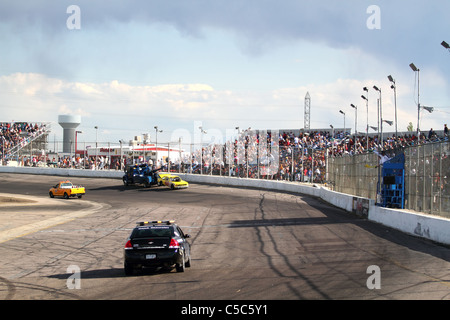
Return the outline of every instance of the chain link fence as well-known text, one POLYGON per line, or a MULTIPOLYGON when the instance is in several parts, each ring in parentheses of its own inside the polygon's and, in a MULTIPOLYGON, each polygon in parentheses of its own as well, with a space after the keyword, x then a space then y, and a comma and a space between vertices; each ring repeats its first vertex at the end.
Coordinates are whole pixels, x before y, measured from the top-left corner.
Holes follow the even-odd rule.
POLYGON ((380 173, 378 163, 378 156, 373 153, 366 153, 352 156, 348 155, 336 157, 330 157, 328 160, 328 182, 331 188, 335 191, 371 199, 376 199, 377 195, 377 186, 380 173))
MULTIPOLYGON (((405 208, 416 211, 450 218, 450 186, 449 182, 450 170, 450 145, 448 141, 424 144, 394 151, 390 151, 386 154, 390 159, 401 153, 405 155, 405 181, 404 185, 405 201, 405 208)), ((332 157, 328 160, 328 180, 333 190, 344 193, 366 198, 377 199, 382 179, 381 175, 378 155, 373 153, 361 155, 332 157)))
POLYGON ((410 147, 405 150, 405 193, 407 193, 406 208, 416 211, 448 217, 450 217, 450 156, 450 145, 448 141, 446 142, 425 144, 417 147, 410 147))

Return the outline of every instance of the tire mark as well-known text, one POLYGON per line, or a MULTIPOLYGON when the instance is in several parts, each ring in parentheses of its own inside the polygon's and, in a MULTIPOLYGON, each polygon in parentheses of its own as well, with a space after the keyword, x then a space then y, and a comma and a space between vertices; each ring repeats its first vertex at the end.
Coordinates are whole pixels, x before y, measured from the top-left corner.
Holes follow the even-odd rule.
POLYGON ((7 288, 7 293, 4 299, 5 300, 12 300, 16 292, 16 288, 14 284, 10 281, 2 277, 0 277, 0 281, 5 283, 5 284, 7 288))
POLYGON ((41 292, 45 292, 49 294, 78 300, 84 300, 83 298, 71 292, 67 292, 61 289, 57 289, 46 286, 36 284, 32 284, 23 282, 16 282, 13 284, 15 288, 20 289, 26 289, 33 290, 41 292))
MULTIPOLYGON (((83 254, 87 256, 93 257, 95 261, 88 264, 88 266, 84 269, 87 269, 94 265, 95 265, 102 261, 102 257, 94 254, 87 248, 97 242, 109 236, 118 230, 123 228, 132 222, 128 220, 115 228, 109 229, 104 229, 108 231, 100 236, 98 236, 93 239, 84 242, 82 246, 68 246, 65 243, 64 248, 65 252, 60 253, 57 255, 50 258, 46 261, 42 263, 42 265, 32 270, 25 270, 20 273, 20 278, 33 274, 40 271, 45 268, 49 267, 73 254, 83 254)), ((146 217, 151 212, 158 209, 160 206, 148 210, 134 219, 135 221, 146 217)), ((33 241, 37 241, 44 249, 51 250, 50 246, 44 241, 33 237, 33 241)), ((112 220, 108 220, 108 222, 115 221, 119 219, 123 215, 117 214, 112 220)), ((54 245, 53 241, 49 243, 54 245)), ((86 229, 87 232, 92 230, 86 229)), ((46 231, 41 231, 42 233, 46 231)))
MULTIPOLYGON (((255 226, 256 234, 260 244, 260 251, 266 258, 269 265, 274 272, 280 277, 290 277, 292 276, 287 276, 280 270, 276 266, 273 262, 273 258, 267 251, 265 248, 265 243, 262 237, 262 230, 265 230, 270 240, 269 243, 272 243, 273 249, 284 261, 291 271, 299 277, 309 285, 313 290, 319 294, 325 299, 330 299, 330 297, 312 282, 309 278, 304 275, 293 266, 286 255, 282 253, 278 247, 277 242, 268 226, 255 226)), ((261 198, 257 209, 255 209, 255 217, 257 217, 257 212, 260 211, 261 215, 261 219, 264 220, 266 215, 264 207, 265 195, 261 193, 261 198)), ((300 292, 291 286, 290 288, 298 298, 303 298, 300 292)))

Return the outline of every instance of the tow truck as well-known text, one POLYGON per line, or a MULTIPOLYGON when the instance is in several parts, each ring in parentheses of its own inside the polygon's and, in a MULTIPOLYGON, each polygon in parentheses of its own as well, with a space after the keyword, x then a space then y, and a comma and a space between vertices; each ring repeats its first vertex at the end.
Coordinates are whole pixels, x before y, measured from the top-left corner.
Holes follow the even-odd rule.
POLYGON ((156 169, 152 170, 150 168, 147 164, 140 164, 138 165, 132 165, 127 167, 124 171, 123 182, 125 186, 136 184, 141 184, 147 188, 153 185, 157 185, 158 181, 158 177, 157 173, 161 168, 156 169))

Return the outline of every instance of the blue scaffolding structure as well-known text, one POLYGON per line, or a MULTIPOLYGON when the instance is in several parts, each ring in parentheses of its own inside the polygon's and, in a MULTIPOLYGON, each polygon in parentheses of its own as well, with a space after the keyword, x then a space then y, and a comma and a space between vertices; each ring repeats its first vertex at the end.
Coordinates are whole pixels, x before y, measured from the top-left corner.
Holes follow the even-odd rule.
POLYGON ((388 161, 383 164, 381 173, 382 177, 381 192, 381 201, 380 205, 384 207, 404 209, 405 189, 405 158, 403 153, 388 161))

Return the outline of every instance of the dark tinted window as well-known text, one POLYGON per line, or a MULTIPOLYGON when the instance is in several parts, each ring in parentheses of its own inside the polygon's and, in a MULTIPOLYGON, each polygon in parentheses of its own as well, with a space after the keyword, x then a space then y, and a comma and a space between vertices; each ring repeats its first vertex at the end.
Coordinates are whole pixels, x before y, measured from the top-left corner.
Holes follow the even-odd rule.
POLYGON ((132 238, 136 238, 157 237, 172 237, 172 228, 168 226, 150 226, 148 227, 141 227, 134 229, 134 230, 131 236, 132 238))

